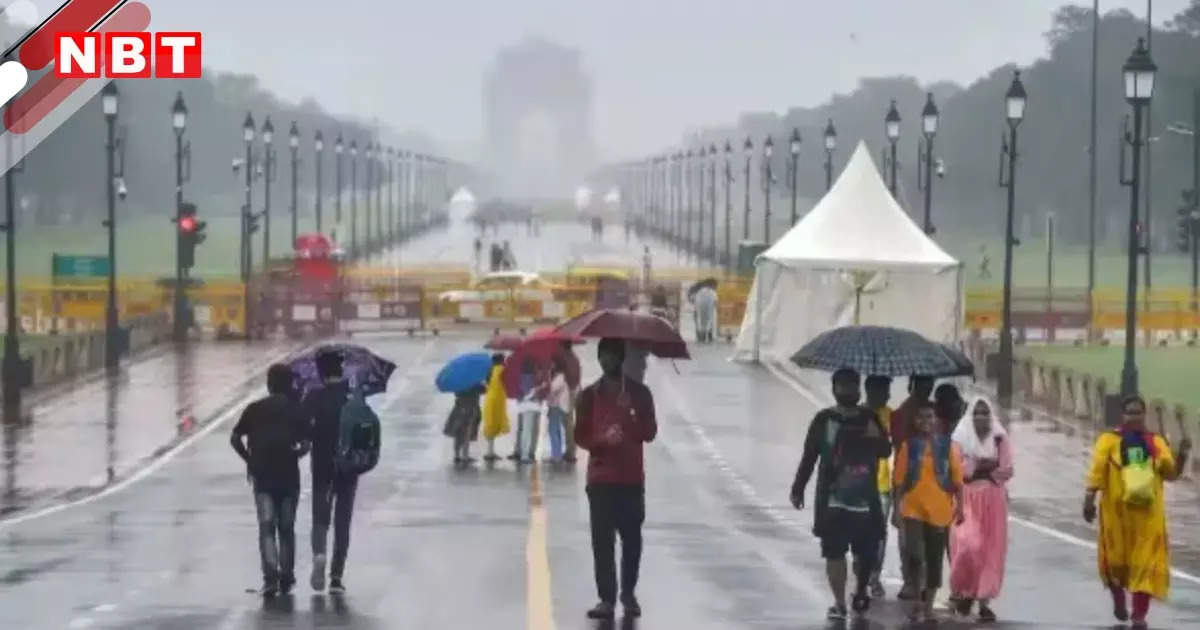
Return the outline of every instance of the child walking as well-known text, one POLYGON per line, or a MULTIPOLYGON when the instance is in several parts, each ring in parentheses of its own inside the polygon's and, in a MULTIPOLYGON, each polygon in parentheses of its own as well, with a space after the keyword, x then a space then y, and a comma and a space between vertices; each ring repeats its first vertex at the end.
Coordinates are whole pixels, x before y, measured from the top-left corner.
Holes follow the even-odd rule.
POLYGON ((923 402, 914 415, 914 432, 907 441, 902 443, 895 459, 893 482, 900 508, 895 511, 904 533, 902 538, 903 552, 907 558, 905 582, 915 588, 919 594, 909 614, 910 621, 934 621, 933 600, 941 584, 949 527, 952 523, 960 524, 964 521, 961 493, 963 479, 958 448, 946 434, 936 431, 936 416, 932 405, 923 402))

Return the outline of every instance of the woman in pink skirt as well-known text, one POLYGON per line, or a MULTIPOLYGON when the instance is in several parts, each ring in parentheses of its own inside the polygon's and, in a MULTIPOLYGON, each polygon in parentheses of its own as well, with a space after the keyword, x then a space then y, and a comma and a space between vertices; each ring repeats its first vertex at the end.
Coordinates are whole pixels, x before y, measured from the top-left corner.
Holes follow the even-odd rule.
POLYGON ((979 619, 987 623, 997 618, 988 603, 999 594, 1003 580, 1007 548, 1007 519, 1008 515, 1006 483, 1013 474, 1012 453, 1007 434, 995 415, 994 406, 985 398, 976 398, 971 404, 972 422, 960 422, 952 437, 962 455, 962 470, 966 482, 963 492, 965 520, 952 529, 950 586, 957 599, 958 614, 969 615, 975 601, 979 602, 979 619))

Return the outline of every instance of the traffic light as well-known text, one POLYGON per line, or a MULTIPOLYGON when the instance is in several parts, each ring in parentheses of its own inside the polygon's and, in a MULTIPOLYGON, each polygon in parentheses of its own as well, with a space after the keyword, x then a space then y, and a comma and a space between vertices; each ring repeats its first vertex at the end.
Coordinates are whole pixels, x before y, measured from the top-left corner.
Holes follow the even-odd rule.
POLYGON ((192 268, 195 263, 195 247, 206 239, 205 231, 207 222, 196 220, 196 204, 184 203, 181 208, 180 217, 178 222, 179 238, 179 248, 180 266, 186 269, 192 268))

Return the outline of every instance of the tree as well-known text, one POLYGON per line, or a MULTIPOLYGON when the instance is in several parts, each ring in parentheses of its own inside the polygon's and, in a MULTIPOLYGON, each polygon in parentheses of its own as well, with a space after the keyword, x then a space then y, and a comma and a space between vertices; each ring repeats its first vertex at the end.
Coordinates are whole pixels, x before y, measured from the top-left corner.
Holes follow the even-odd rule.
POLYGON ((1191 0, 1190 5, 1184 9, 1166 24, 1168 28, 1193 36, 1200 36, 1200 0, 1191 0))

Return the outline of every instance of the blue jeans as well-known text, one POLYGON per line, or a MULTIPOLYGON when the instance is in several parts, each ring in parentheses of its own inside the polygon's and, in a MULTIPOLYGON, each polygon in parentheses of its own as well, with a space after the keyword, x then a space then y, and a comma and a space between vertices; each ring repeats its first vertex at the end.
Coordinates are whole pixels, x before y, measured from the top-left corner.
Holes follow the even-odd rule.
POLYGON ((294 526, 298 500, 298 496, 295 492, 285 491, 256 491, 254 494, 259 532, 259 547, 262 571, 265 583, 286 582, 290 584, 295 582, 294 575, 295 539, 294 526))
POLYGON ((331 523, 331 514, 334 533, 333 553, 330 566, 330 578, 335 579, 342 579, 350 541, 350 530, 358 481, 358 477, 336 477, 331 479, 315 478, 313 482, 312 503, 313 510, 311 540, 313 556, 326 554, 328 533, 331 523))
POLYGON ((566 411, 555 407, 548 407, 548 432, 551 445, 551 454, 553 458, 559 458, 563 456, 564 427, 567 421, 568 415, 566 411))

